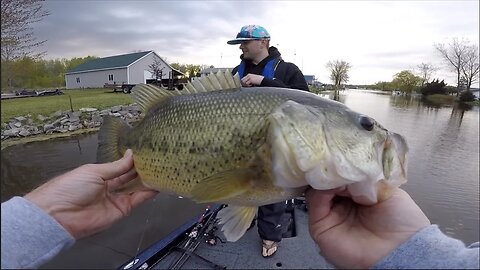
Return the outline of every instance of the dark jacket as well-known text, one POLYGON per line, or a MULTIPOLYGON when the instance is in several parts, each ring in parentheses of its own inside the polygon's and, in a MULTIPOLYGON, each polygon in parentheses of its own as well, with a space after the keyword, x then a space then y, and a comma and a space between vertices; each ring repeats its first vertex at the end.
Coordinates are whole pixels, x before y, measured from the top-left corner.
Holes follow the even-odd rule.
MULTIPOLYGON (((249 60, 243 60, 243 53, 240 57, 245 63, 245 70, 244 75, 250 74, 254 74, 261 75, 265 66, 270 59, 276 58, 280 60, 274 74, 274 78, 270 79, 264 78, 262 81, 260 86, 265 87, 271 87, 290 88, 302 90, 309 91, 307 84, 305 80, 304 76, 300 70, 295 64, 283 61, 280 53, 277 48, 271 46, 269 49, 269 56, 256 65, 249 60)), ((232 74, 236 74, 238 70, 239 65, 232 70, 232 74)))
MULTIPOLYGON (((264 59, 257 65, 253 64, 251 61, 243 59, 243 53, 240 57, 245 64, 244 75, 253 74, 262 75, 265 65, 272 59, 278 59, 278 64, 274 73, 273 79, 264 78, 261 83, 260 87, 271 87, 290 88, 309 91, 306 81, 303 74, 295 64, 283 61, 281 58, 280 52, 273 46, 269 48, 269 56, 264 59)), ((258 232, 261 239, 279 242, 282 240, 283 235, 289 227, 289 215, 286 214, 286 206, 285 202, 280 202, 276 203, 260 206, 258 212, 258 232)), ((239 65, 232 70, 233 75, 237 73, 240 65, 239 65)))

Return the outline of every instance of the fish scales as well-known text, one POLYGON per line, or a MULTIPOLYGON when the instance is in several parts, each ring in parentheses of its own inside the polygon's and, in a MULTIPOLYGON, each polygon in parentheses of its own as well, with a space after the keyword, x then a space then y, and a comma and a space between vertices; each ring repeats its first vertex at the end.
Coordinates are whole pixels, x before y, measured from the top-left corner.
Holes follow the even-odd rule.
POLYGON ((255 157, 256 151, 261 145, 266 143, 266 134, 268 127, 267 117, 271 110, 284 100, 277 95, 263 91, 259 93, 255 91, 219 91, 173 97, 154 108, 145 116, 145 120, 129 134, 126 146, 134 151, 135 166, 142 179, 160 188, 169 190, 183 196, 188 197, 194 185, 199 183, 202 179, 219 172, 244 166, 255 157))

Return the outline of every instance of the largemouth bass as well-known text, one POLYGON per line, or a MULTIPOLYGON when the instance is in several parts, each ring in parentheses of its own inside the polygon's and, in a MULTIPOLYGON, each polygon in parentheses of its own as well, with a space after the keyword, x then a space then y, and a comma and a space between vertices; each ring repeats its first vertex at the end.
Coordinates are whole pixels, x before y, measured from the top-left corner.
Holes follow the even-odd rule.
POLYGON ((322 190, 345 186, 348 194, 357 202, 364 204, 372 204, 389 197, 391 190, 406 182, 406 164, 407 144, 401 135, 388 131, 370 117, 353 112, 341 103, 322 98, 312 93, 291 89, 263 87, 242 88, 238 76, 233 76, 228 72, 209 75, 187 84, 182 91, 172 91, 145 84, 135 86, 132 90, 133 98, 145 112, 144 118, 132 127, 117 118, 105 117, 99 133, 98 162, 105 162, 119 159, 128 148, 132 149, 134 162, 139 178, 127 184, 122 190, 127 191, 144 188, 173 193, 200 202, 216 202, 230 204, 218 214, 227 241, 236 241, 244 234, 256 214, 258 206, 283 201, 301 195, 308 186, 322 190))

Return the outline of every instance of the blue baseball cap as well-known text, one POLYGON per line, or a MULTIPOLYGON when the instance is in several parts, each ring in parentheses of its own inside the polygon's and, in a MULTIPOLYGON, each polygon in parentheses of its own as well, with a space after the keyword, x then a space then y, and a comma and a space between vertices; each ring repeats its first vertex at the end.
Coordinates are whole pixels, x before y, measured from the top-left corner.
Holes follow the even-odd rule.
POLYGON ((227 44, 233 45, 238 44, 240 44, 245 41, 250 40, 266 39, 270 40, 270 36, 268 32, 264 27, 257 25, 247 25, 242 27, 240 31, 237 35, 235 39, 228 41, 227 40, 227 44))

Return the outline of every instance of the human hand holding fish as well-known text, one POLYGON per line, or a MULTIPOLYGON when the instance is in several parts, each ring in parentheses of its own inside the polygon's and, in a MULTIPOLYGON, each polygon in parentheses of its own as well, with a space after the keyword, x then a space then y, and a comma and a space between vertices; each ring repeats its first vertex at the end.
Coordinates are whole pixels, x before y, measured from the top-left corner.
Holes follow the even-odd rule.
POLYGON ((430 225, 430 221, 409 195, 400 188, 396 188, 388 199, 370 206, 360 205, 345 197, 337 196, 343 192, 344 188, 323 191, 311 189, 307 191, 306 195, 309 219, 309 230, 312 237, 319 247, 322 255, 337 267, 348 269, 359 268, 368 269, 422 229, 430 225))
POLYGON ((138 176, 133 166, 132 151, 128 150, 122 158, 113 162, 102 164, 87 164, 56 177, 24 196, 28 200, 34 203, 57 220, 76 240, 103 230, 109 227, 124 216, 128 216, 132 209, 159 193, 152 190, 137 191, 129 194, 119 194, 112 191, 134 179, 138 176))

